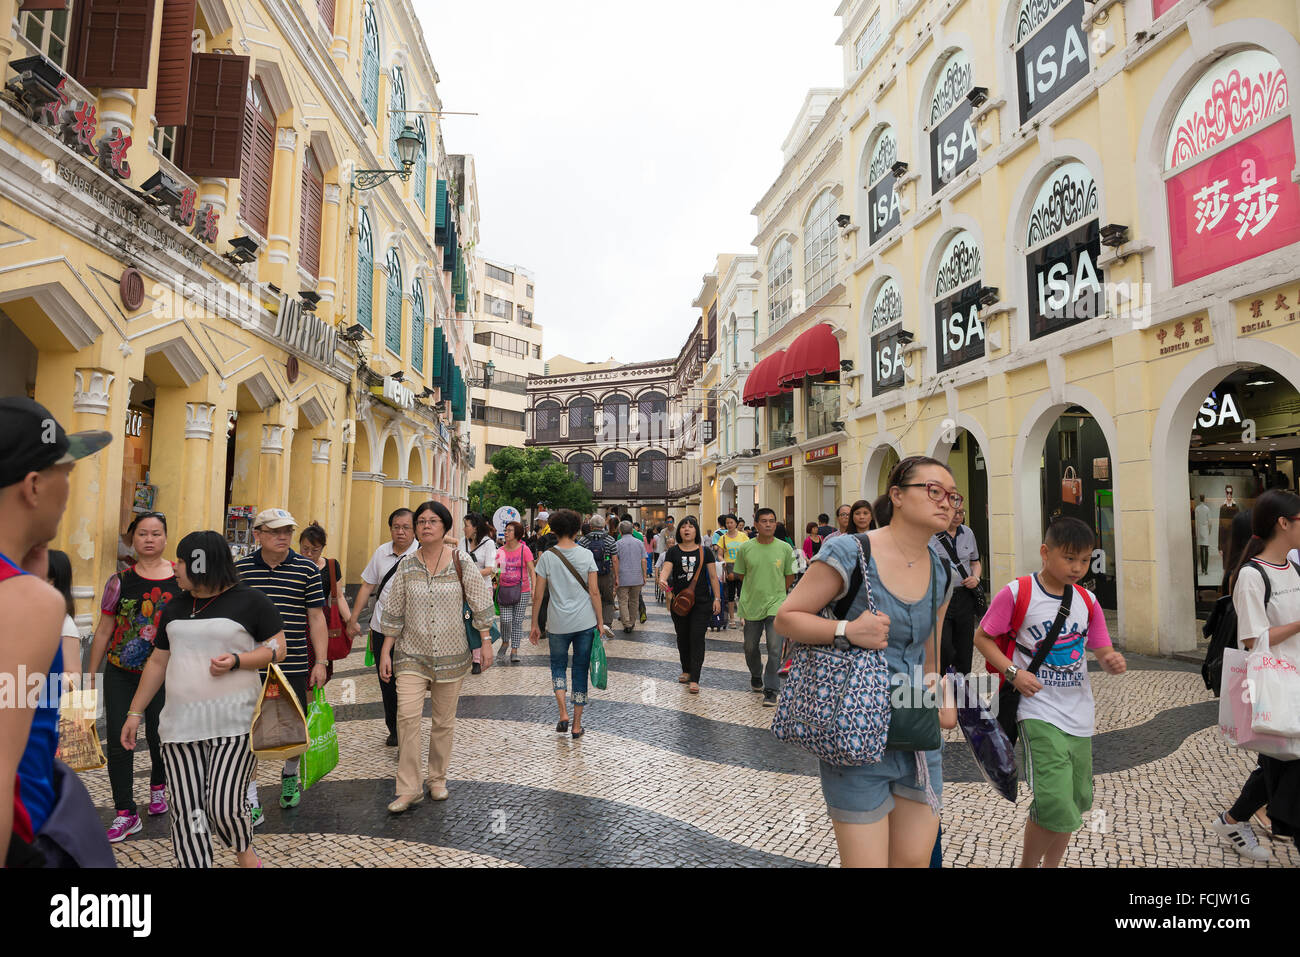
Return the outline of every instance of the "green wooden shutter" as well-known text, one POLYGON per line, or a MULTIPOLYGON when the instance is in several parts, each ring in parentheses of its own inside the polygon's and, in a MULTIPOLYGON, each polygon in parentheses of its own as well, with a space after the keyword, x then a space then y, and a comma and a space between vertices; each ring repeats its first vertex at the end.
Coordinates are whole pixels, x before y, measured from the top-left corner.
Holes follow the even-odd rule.
POLYGON ((424 300, 420 281, 417 276, 411 291, 412 311, 411 352, 411 363, 414 370, 424 373, 424 351, 425 329, 424 300))
POLYGON ((377 25, 372 3, 366 3, 363 7, 363 33, 362 100, 363 110, 373 125, 378 126, 379 75, 379 42, 377 25))
POLYGON ((373 327, 372 313, 373 309, 373 250, 370 225, 368 216, 363 207, 359 215, 358 265, 357 288, 357 322, 368 331, 372 331, 373 327))
POLYGON ((442 378, 445 361, 444 357, 446 349, 444 333, 442 327, 435 327, 433 345, 433 362, 431 372, 432 381, 436 384, 440 384, 442 378))
POLYGON ((395 250, 390 250, 387 257, 386 307, 385 326, 385 346, 400 357, 401 352, 402 294, 402 276, 400 263, 395 250))
POLYGON ((446 240, 446 231, 448 219, 447 212, 447 181, 439 178, 436 183, 435 198, 435 243, 440 246, 444 245, 446 240))

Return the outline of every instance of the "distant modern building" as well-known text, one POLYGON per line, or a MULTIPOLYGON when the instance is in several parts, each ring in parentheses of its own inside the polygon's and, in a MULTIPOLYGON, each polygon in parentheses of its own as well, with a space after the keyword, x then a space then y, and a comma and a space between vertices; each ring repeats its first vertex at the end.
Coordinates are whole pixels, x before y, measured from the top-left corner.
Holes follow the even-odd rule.
POLYGON ((526 436, 527 377, 545 373, 542 357, 542 327, 534 321, 535 277, 527 269, 482 256, 476 266, 477 299, 474 305, 473 341, 470 348, 472 361, 471 398, 471 441, 474 452, 470 481, 481 479, 489 469, 492 456, 505 447, 522 447, 526 436))

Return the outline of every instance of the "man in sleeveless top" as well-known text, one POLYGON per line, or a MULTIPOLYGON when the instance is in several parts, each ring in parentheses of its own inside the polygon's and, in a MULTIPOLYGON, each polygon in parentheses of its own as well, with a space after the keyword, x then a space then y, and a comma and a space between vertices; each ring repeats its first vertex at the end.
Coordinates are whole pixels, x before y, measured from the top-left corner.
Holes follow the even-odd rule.
MULTIPOLYGON (((107 431, 67 434, 44 406, 23 397, 0 398, 0 586, 0 614, 6 622, 23 622, 23 627, 8 629, 0 648, 0 674, 48 675, 62 670, 61 627, 66 611, 63 597, 45 581, 48 569, 47 544, 55 538, 70 492, 69 476, 76 460, 102 449, 112 438, 107 431)), ((37 707, 20 694, 12 707, 0 708, 0 862, 6 859, 15 830, 28 845, 40 830, 57 798, 54 788, 54 752, 57 745, 58 700, 42 700, 37 707)))

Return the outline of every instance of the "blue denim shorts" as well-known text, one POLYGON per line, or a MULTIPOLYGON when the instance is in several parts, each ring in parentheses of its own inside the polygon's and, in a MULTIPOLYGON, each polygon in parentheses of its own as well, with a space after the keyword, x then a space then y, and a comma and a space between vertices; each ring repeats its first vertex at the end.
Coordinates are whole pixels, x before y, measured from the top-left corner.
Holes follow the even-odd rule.
MULTIPOLYGON (((884 818, 895 808, 894 796, 926 804, 925 790, 918 781, 915 752, 887 750, 879 763, 860 766, 843 767, 820 762, 822 790, 831 820, 853 824, 871 824, 884 818)), ((942 763, 941 749, 925 753, 932 789, 937 797, 942 798, 942 763)))

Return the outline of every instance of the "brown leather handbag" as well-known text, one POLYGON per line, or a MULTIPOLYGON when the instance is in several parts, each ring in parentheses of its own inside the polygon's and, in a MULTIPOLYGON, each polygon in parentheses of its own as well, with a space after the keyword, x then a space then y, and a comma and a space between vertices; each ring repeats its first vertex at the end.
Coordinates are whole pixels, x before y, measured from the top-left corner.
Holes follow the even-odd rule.
POLYGON ((1082 481, 1076 476, 1075 469, 1071 466, 1066 468, 1062 481, 1061 502, 1067 504, 1079 505, 1082 499, 1082 481))
POLYGON ((688 586, 674 595, 670 606, 671 612, 679 617, 689 615, 693 608, 696 600, 696 583, 704 565, 704 550, 702 544, 699 548, 699 558, 695 572, 688 586))

